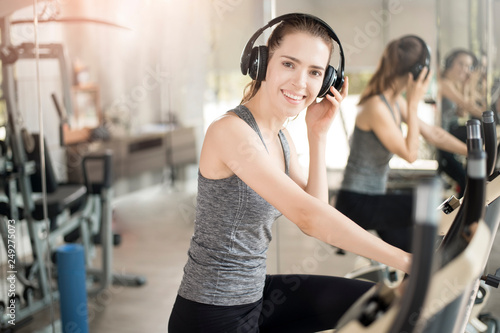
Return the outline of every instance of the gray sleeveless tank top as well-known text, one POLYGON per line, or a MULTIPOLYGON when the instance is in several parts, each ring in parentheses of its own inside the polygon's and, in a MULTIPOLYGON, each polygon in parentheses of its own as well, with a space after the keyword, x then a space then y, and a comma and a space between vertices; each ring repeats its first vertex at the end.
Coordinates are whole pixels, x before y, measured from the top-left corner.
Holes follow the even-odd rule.
POLYGON ((441 127, 447 131, 449 132, 452 126, 452 125, 456 125, 458 122, 459 117, 457 113, 457 107, 456 103, 449 99, 445 97, 442 97, 441 114, 441 127))
MULTIPOLYGON (((341 185, 341 189, 364 194, 382 194, 386 193, 386 187, 389 169, 389 162, 393 155, 380 141, 373 131, 364 131, 355 126, 351 141, 350 153, 346 167, 344 171, 344 177, 341 185)), ((380 98, 384 101, 395 119, 395 114, 384 96, 380 94, 380 98)), ((399 113, 400 111, 399 106, 396 105, 399 113)))
MULTIPOLYGON (((199 171, 198 178, 197 207, 194 231, 188 253, 188 261, 184 268, 184 275, 178 293, 183 298, 201 303, 226 306, 246 304, 256 302, 262 297, 265 279, 267 250, 272 237, 271 228, 274 221, 281 216, 280 212, 261 197, 235 175, 222 179, 206 179, 199 171)), ((261 133, 251 112, 244 106, 240 105, 233 110, 237 115, 256 131, 265 146, 261 133)), ((284 134, 280 130, 279 135, 285 158, 285 171, 288 175, 290 155, 289 145, 284 134)))

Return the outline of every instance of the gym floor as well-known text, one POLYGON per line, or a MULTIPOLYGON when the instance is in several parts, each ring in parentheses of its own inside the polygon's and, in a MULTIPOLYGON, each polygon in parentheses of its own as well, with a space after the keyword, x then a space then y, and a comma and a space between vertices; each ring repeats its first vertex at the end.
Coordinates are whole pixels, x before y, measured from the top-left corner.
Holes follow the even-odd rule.
MULTIPOLYGON (((89 332, 106 333, 166 332, 170 313, 182 275, 182 269, 186 261, 189 242, 193 229, 194 205, 196 189, 196 181, 176 182, 175 186, 159 185, 146 188, 120 197, 114 201, 115 213, 114 229, 122 235, 122 244, 114 249, 114 272, 145 276, 147 280, 145 285, 138 287, 113 286, 98 296, 88 298, 89 320, 89 332)), ((268 256, 268 269, 270 273, 296 273, 344 275, 360 264, 365 264, 365 260, 352 254, 338 255, 334 248, 306 236, 286 218, 282 217, 275 224, 273 237, 268 256)), ((37 314, 29 324, 16 331, 21 333, 36 332, 52 332, 51 317, 59 318, 59 309, 56 304, 53 314, 48 309, 37 314)), ((500 290, 492 290, 489 307, 491 313, 500 318, 500 290)), ((500 267, 500 239, 496 240, 496 256, 492 258, 493 266, 500 267)), ((61 332, 59 323, 54 326, 56 332, 61 332)))

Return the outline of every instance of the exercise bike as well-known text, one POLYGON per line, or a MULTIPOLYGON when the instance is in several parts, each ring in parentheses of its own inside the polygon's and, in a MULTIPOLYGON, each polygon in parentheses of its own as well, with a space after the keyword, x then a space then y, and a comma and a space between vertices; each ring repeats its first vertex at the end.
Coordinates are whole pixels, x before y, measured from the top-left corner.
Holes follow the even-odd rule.
MULTIPOLYGON (((415 241, 414 260, 405 295, 401 295, 396 288, 390 288, 381 282, 358 301, 346 314, 340 322, 338 332, 464 332, 472 312, 473 304, 479 289, 479 282, 491 249, 492 235, 498 230, 500 206, 496 200, 485 209, 486 197, 486 158, 483 150, 479 124, 471 121, 468 125, 468 160, 466 192, 452 224, 435 253, 432 251, 434 260, 429 260, 427 263, 420 261, 421 252, 433 248, 435 235, 423 243, 415 241), (426 289, 425 284, 416 289, 413 287, 421 278, 419 269, 433 272, 426 289)), ((437 212, 433 205, 427 205, 427 211, 437 212)), ((416 223, 415 237, 420 233, 421 227, 416 223)), ((493 324, 490 332, 496 332, 493 324)), ((423 279, 422 283, 426 282, 425 273, 423 279)), ((417 207, 417 216, 421 209, 417 207)), ((496 279, 490 275, 490 281, 496 279)), ((417 203, 419 198, 417 193, 417 203)))

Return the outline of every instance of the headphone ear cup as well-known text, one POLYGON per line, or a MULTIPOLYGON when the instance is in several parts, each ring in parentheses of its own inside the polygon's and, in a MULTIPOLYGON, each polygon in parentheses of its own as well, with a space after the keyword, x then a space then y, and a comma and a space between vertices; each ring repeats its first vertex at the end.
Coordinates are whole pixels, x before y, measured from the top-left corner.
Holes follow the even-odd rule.
POLYGON ((260 58, 258 71, 258 75, 256 79, 258 81, 264 81, 266 77, 267 68, 268 60, 268 50, 267 46, 259 46, 260 54, 260 58))
POLYGON ((262 81, 265 79, 267 68, 268 54, 268 50, 266 46, 258 46, 253 48, 251 53, 250 60, 249 69, 248 73, 251 78, 257 81, 262 81))
POLYGON ((259 59, 259 52, 258 47, 253 47, 250 55, 248 67, 248 74, 254 81, 257 75, 257 71, 259 64, 258 65, 259 59))
POLYGON ((338 76, 338 74, 333 85, 336 90, 340 91, 343 86, 344 82, 344 76, 342 75, 338 76))
POLYGON ((335 68, 333 66, 329 65, 326 70, 325 72, 325 76, 319 93, 317 97, 323 97, 328 93, 330 92, 330 87, 335 85, 334 84, 336 83, 337 79, 337 72, 335 68))
POLYGON ((410 73, 412 73, 414 80, 417 81, 418 77, 423 69, 425 67, 422 64, 418 63, 416 64, 410 68, 410 73))

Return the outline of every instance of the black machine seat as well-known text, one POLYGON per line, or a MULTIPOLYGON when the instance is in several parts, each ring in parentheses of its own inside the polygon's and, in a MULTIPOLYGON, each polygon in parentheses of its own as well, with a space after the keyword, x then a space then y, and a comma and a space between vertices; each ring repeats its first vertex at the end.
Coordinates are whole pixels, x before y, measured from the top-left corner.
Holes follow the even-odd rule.
MULTIPOLYGON (((78 210, 85 202, 87 194, 87 190, 85 186, 80 184, 64 184, 59 186, 55 192, 47 193, 47 218, 51 220, 54 219, 66 209, 69 209, 73 212, 78 210)), ((34 209, 31 216, 37 221, 44 221, 43 202, 42 196, 34 200, 34 209)), ((14 218, 13 214, 12 214, 10 205, 6 202, 0 202, 0 215, 4 215, 10 219, 14 218)), ((17 207, 17 218, 24 220, 25 216, 23 207, 17 207)))
MULTIPOLYGON (((0 202, 0 215, 6 216, 9 219, 14 219, 14 217, 11 211, 11 210, 10 206, 8 202, 0 202)), ((17 218, 22 219, 24 219, 24 211, 22 207, 17 207, 17 218)))
MULTIPOLYGON (((86 198, 87 190, 85 186, 80 184, 60 184, 55 191, 51 193, 47 193, 47 214, 49 219, 55 218, 62 213, 65 209, 69 209, 73 211, 78 210, 84 203, 86 198)), ((32 215, 35 220, 44 220, 43 203, 43 198, 39 198, 34 201, 35 205, 35 208, 32 215)))

